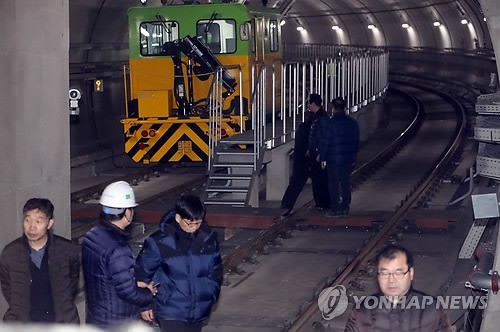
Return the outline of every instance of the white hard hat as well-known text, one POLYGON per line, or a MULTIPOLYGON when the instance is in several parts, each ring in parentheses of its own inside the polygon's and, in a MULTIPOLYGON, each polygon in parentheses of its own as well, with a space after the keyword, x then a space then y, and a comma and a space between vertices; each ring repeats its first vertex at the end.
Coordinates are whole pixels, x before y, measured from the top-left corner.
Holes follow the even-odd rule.
POLYGON ((106 187, 102 193, 100 200, 100 204, 107 207, 116 208, 128 208, 135 207, 139 204, 136 203, 134 192, 128 183, 124 181, 119 181, 110 184, 106 187))

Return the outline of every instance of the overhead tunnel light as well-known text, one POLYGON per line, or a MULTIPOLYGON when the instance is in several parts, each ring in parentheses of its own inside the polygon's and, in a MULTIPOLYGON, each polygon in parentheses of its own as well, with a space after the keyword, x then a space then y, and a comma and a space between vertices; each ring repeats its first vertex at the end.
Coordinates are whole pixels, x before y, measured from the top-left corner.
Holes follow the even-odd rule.
POLYGON ((375 29, 375 25, 371 24, 369 24, 367 28, 371 30, 375 29))
POLYGON ((332 28, 332 30, 336 30, 334 31, 339 30, 340 30, 340 27, 337 25, 333 25, 332 28))
POLYGON ((299 26, 295 29, 297 29, 297 31, 304 31, 305 29, 301 26, 299 26))
POLYGON ((469 23, 468 22, 466 19, 462 19, 461 22, 461 24, 465 25, 469 23))
POLYGON ((280 26, 284 26, 286 23, 287 22, 283 19, 282 21, 281 19, 280 26))
POLYGON ((406 29, 410 28, 410 25, 407 23, 403 23, 402 26, 402 28, 406 29))
POLYGON ((441 23, 438 21, 434 21, 433 24, 436 28, 437 27, 441 26, 441 23))

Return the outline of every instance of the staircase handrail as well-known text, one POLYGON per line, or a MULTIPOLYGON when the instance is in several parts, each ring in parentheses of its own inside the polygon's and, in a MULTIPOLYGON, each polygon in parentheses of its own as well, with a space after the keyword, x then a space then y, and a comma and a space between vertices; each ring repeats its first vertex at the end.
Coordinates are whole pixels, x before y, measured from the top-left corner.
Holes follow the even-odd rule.
POLYGON ((207 102, 209 110, 208 155, 208 160, 207 167, 209 171, 213 163, 214 152, 219 140, 222 138, 222 125, 224 101, 223 94, 223 72, 226 70, 238 70, 238 77, 239 81, 238 83, 240 99, 239 100, 240 133, 243 132, 243 112, 242 85, 242 70, 241 65, 229 65, 227 66, 219 66, 214 73, 207 98, 207 102))

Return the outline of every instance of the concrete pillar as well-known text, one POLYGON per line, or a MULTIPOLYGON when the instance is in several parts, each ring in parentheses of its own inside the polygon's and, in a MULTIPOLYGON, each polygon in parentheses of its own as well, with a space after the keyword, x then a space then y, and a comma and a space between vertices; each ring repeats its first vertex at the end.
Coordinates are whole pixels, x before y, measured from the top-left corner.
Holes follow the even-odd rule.
MULTIPOLYGON (((70 238, 71 227, 70 212, 69 113, 68 106, 69 56, 69 17, 68 0, 0 0, 0 28, 1 33, 0 62, 0 150, 2 154, 0 163, 0 248, 22 234, 21 210, 26 200, 31 197, 45 197, 50 199, 55 207, 55 233, 70 238)), ((5 303, 0 304, 0 316, 6 310, 5 303)))
POLYGON ((500 73, 500 18, 500 1, 496 0, 479 0, 481 7, 486 18, 486 22, 489 30, 494 50, 496 56, 497 68, 497 72, 500 73))

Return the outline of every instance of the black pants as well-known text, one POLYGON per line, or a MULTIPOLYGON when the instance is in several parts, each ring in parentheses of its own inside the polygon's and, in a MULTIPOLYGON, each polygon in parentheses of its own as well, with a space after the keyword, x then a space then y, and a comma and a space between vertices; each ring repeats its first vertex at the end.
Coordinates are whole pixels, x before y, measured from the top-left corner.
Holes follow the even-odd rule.
POLYGON ((163 332, 200 332, 202 327, 202 323, 200 322, 194 323, 190 323, 181 321, 173 320, 164 320, 160 318, 158 322, 160 326, 160 331, 163 332))
POLYGON ((322 208, 327 209, 330 204, 330 198, 328 184, 328 178, 326 169, 322 169, 320 163, 314 160, 311 165, 311 176, 313 196, 316 206, 322 208))
POLYGON ((294 171, 290 180, 290 182, 285 192, 281 202, 281 208, 291 210, 294 206, 299 195, 303 188, 306 183, 309 176, 308 171, 305 167, 303 169, 299 169, 294 167, 294 171))
POLYGON ((351 164, 336 165, 330 162, 327 162, 328 182, 328 186, 330 197, 330 208, 332 211, 349 210, 351 201, 350 175, 352 168, 351 164), (341 194, 342 199, 339 198, 341 194))

